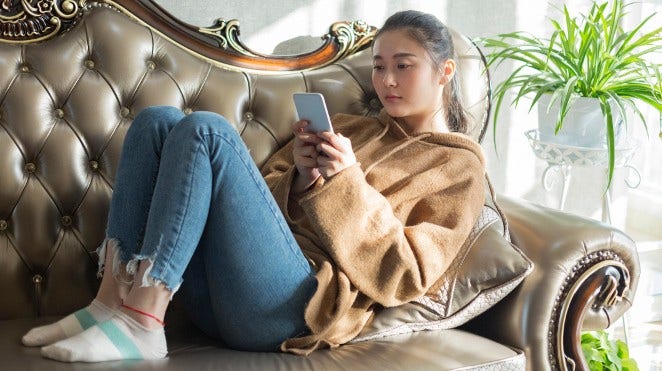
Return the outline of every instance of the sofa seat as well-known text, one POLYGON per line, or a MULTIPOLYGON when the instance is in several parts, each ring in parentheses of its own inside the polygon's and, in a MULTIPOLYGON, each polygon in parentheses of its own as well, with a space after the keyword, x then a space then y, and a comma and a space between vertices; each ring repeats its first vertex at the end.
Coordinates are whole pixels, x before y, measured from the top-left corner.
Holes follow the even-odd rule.
POLYGON ((93 364, 79 363, 71 364, 57 362, 40 357, 39 348, 28 348, 20 344, 20 337, 32 327, 53 322, 61 317, 48 317, 19 319, 0 321, 0 353, 2 370, 52 370, 184 370, 188 371, 219 370, 263 371, 268 370, 322 370, 327 371, 342 370, 521 370, 525 368, 525 357, 522 351, 510 348, 490 339, 459 329, 424 331, 345 345, 337 349, 318 351, 307 357, 278 353, 261 353, 236 351, 225 348, 196 329, 187 321, 185 316, 168 313, 166 333, 170 352, 166 359, 155 361, 122 361, 93 364))

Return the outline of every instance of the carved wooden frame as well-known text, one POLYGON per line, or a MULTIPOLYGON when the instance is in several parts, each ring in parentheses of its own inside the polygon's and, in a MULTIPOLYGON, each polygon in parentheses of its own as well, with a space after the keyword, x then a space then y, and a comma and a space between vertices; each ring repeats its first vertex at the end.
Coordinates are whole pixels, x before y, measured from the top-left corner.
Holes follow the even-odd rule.
POLYGON ((377 29, 362 21, 349 22, 345 21, 333 23, 330 27, 328 33, 322 36, 323 45, 312 52, 291 56, 279 56, 262 54, 250 49, 240 40, 239 21, 218 19, 210 27, 197 27, 181 21, 173 16, 152 0, 1 0, 0 5, 0 42, 23 44, 43 41, 65 32, 74 25, 80 14, 90 7, 99 6, 111 6, 126 14, 182 48, 222 68, 261 73, 272 73, 307 70, 323 67, 369 46, 377 29))
POLYGON ((70 27, 81 10, 85 1, 63 0, 1 0, 0 5, 0 41, 17 44, 39 42, 53 37, 66 30, 70 27))
POLYGON ((588 370, 589 366, 586 361, 581 346, 581 335, 586 314, 590 311, 597 311, 604 312, 606 318, 610 318, 606 310, 623 300, 627 300, 627 295, 630 289, 630 271, 614 251, 603 250, 591 253, 580 260, 572 269, 566 279, 556 300, 549 328, 549 360, 554 369, 567 370, 588 370))

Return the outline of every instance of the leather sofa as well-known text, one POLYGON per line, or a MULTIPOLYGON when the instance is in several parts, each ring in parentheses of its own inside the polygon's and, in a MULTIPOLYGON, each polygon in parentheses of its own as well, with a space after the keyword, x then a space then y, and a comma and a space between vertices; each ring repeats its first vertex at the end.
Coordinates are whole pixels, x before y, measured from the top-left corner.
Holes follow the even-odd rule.
MULTIPOLYGON (((96 364, 64 364, 40 358, 39 349, 22 347, 19 337, 31 327, 52 321, 87 304, 96 293, 96 249, 102 240, 123 136, 138 111, 150 105, 174 105, 188 112, 202 109, 221 113, 237 127, 258 165, 290 138, 289 124, 296 118, 290 95, 297 91, 316 91, 325 94, 330 111, 370 115, 379 111, 379 102, 370 88, 370 44, 375 28, 360 22, 332 24, 321 48, 306 54, 285 57, 264 55, 250 50, 240 41, 237 21, 219 21, 211 27, 194 27, 178 20, 149 0, 4 2, 0 12, 0 274, 0 368, 7 370, 31 369, 242 370, 338 370, 509 369, 548 370, 585 369, 578 338, 583 329, 607 328, 630 307, 640 272, 634 242, 622 232, 610 226, 501 195, 496 196, 503 235, 482 237, 484 247, 504 237, 533 264, 503 300, 484 306, 455 324, 421 331, 401 331, 301 357, 288 354, 236 352, 208 338, 190 324, 175 300, 166 316, 169 357, 159 362, 133 361, 96 364)), ((488 126, 490 110, 490 83, 480 51, 467 37, 454 33, 466 103, 474 122, 469 134, 480 142, 488 126)), ((480 266, 489 262, 477 260, 469 263, 480 266)))

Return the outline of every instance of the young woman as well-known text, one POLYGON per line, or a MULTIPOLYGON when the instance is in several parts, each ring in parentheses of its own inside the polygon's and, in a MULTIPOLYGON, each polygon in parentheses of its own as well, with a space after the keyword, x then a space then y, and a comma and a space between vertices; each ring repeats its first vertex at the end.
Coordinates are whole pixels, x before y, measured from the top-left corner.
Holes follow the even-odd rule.
POLYGON ((33 329, 22 338, 26 346, 42 346, 43 356, 63 361, 95 361, 163 358, 167 353, 163 319, 169 300, 180 287, 193 322, 211 336, 235 349, 254 351, 285 351, 306 355, 318 348, 338 346, 355 338, 379 306, 395 306, 425 296, 444 273, 474 225, 484 202, 484 162, 480 146, 462 133, 466 130, 466 119, 459 100, 452 41, 447 28, 431 15, 408 10, 391 16, 374 39, 372 83, 384 107, 378 117, 338 115, 333 120, 336 133, 307 133, 305 120, 292 124, 294 139, 271 158, 259 172, 239 135, 225 119, 208 111, 186 115, 173 107, 151 107, 138 114, 126 136, 110 210, 106 239, 99 250, 101 286, 93 303, 53 324, 33 329))

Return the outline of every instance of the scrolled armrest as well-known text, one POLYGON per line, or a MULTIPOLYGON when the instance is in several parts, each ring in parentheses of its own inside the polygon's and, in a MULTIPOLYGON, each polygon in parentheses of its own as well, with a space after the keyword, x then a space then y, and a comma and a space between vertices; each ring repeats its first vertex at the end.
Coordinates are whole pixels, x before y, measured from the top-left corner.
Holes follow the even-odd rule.
POLYGON ((640 266, 634 241, 621 231, 604 223, 499 195, 497 200, 508 221, 512 242, 521 249, 534 264, 533 271, 512 294, 468 326, 473 330, 526 351, 528 364, 526 368, 531 370, 582 369, 586 367, 580 345, 581 330, 606 328, 630 308, 639 278, 640 266))

